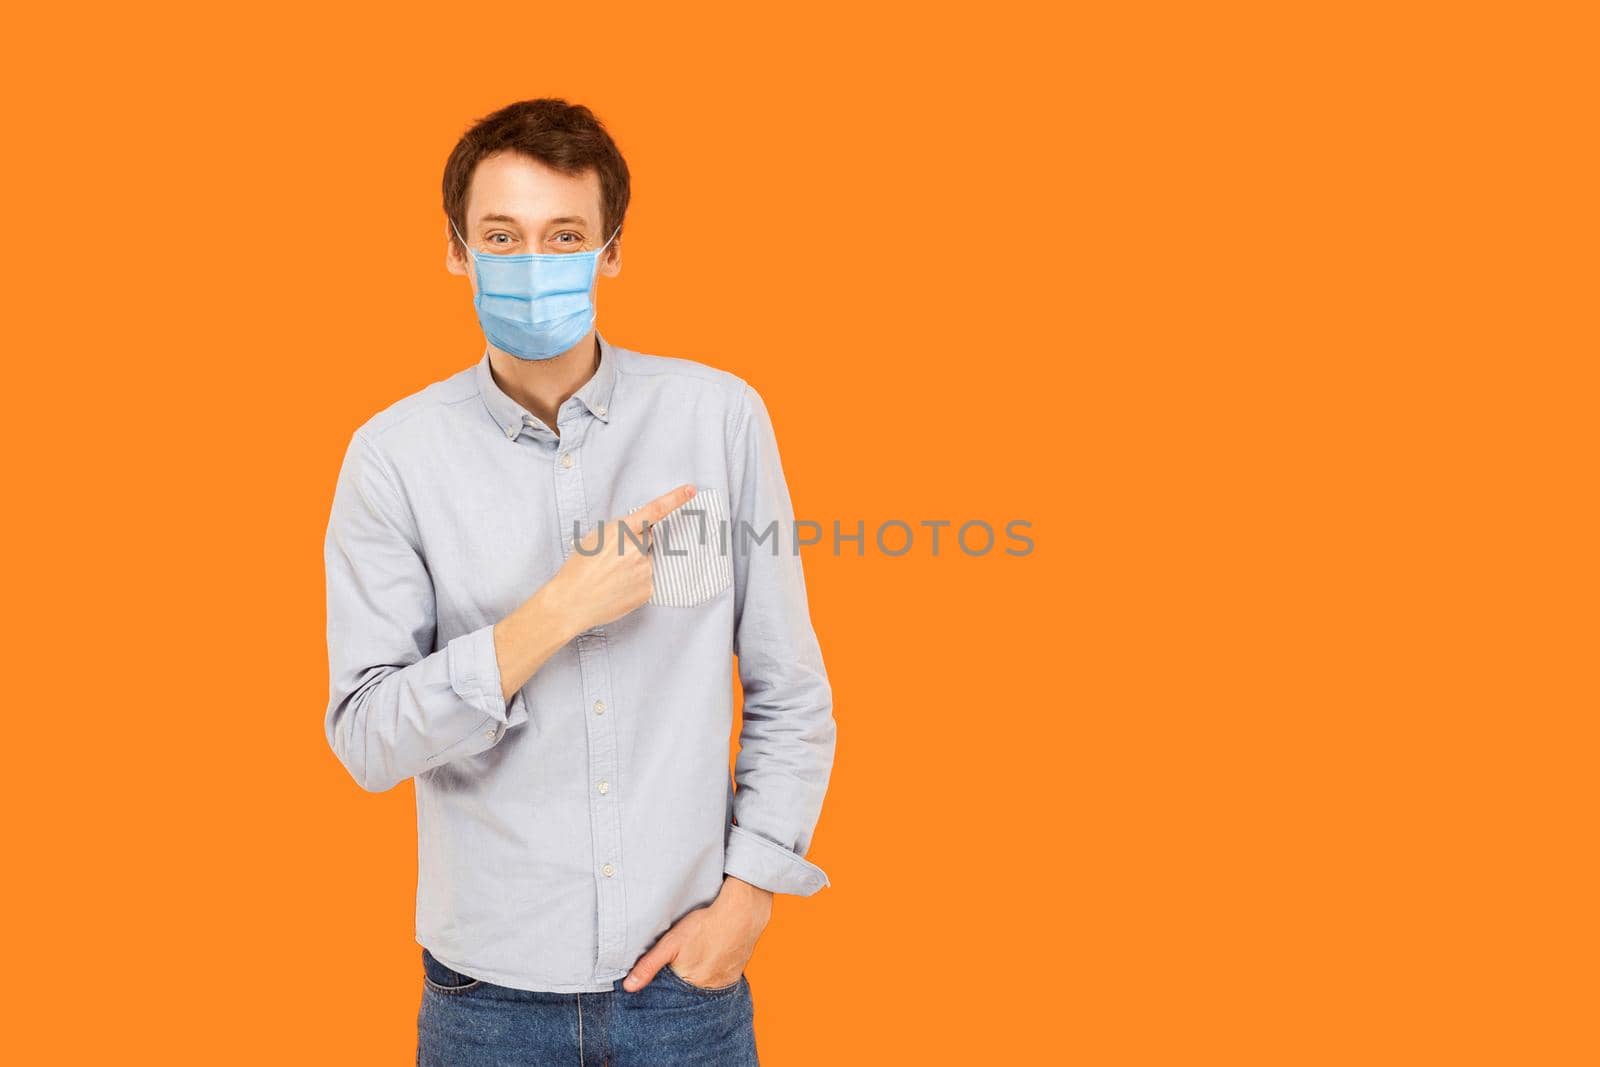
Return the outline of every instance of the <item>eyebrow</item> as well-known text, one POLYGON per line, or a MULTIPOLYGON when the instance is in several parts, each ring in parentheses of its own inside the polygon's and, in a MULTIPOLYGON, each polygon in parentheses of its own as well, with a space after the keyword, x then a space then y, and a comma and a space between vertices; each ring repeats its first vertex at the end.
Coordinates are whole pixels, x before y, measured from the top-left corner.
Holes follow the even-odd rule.
MULTIPOLYGON (((521 226, 521 221, 512 216, 501 214, 487 214, 480 218, 479 223, 496 222, 502 222, 521 226)), ((565 224, 572 224, 587 225, 587 220, 580 216, 563 216, 548 220, 546 225, 565 224)))

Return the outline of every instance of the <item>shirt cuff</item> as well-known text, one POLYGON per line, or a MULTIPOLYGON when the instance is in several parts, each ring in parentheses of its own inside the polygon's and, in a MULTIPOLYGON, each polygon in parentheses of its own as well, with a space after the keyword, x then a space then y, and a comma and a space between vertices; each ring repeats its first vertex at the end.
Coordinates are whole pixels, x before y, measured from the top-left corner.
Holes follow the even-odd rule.
POLYGON ((502 695, 502 681, 494 644, 494 628, 492 624, 452 639, 448 644, 447 654, 451 687, 462 700, 485 715, 503 724, 510 724, 507 705, 502 695))
POLYGON ((789 849, 738 825, 730 823, 726 840, 724 873, 773 892, 809 896, 831 883, 823 870, 789 849))

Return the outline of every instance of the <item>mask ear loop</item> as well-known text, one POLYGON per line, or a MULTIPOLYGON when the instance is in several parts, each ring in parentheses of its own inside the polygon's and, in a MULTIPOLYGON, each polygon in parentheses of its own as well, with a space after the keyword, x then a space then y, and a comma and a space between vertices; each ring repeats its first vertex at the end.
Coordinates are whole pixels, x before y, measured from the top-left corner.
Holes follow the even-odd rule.
POLYGON ((600 257, 612 243, 620 231, 621 227, 621 222, 613 231, 612 235, 608 239, 596 252, 597 263, 600 257))
MULTIPOLYGON (((592 291, 598 280, 598 264, 601 257, 620 231, 621 225, 620 222, 607 241, 596 251, 594 260, 592 265, 590 286, 592 291)), ((596 308, 591 315, 590 326, 593 327, 597 321, 598 312, 596 308)), ((649 534, 649 524, 645 524, 645 531, 647 538, 649 534)), ((595 307, 591 297, 591 308, 595 307)))
POLYGON ((461 235, 452 218, 448 219, 452 229, 460 242, 464 251, 469 259, 474 259, 476 254, 462 235, 461 235))

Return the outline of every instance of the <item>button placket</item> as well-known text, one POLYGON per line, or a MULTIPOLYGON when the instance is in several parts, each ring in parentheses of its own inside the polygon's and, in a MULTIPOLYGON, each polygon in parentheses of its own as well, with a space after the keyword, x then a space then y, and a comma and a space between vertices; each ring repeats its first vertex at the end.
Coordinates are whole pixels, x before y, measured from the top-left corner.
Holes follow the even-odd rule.
MULTIPOLYGON (((596 973, 624 970, 634 962, 625 956, 626 912, 619 795, 616 789, 619 769, 615 716, 604 714, 611 702, 608 639, 602 626, 581 634, 575 641, 585 708, 593 708, 593 714, 585 714, 588 740, 588 774, 590 782, 590 819, 597 899, 596 973)), ((576 522, 588 521, 581 466, 574 460, 593 421, 575 419, 563 436, 557 466, 556 493, 560 551, 564 561, 575 549, 570 536, 576 522)))
MULTIPOLYGON (((600 864, 597 952, 597 971, 625 969, 635 961, 625 957, 626 919, 625 872, 621 850, 620 797, 617 792, 618 746, 615 717, 611 715, 586 715, 589 743, 589 770, 593 786, 590 792, 591 829, 595 857, 600 864)), ((586 699, 594 706, 609 706, 609 639, 601 628, 578 637, 579 666, 586 699)))

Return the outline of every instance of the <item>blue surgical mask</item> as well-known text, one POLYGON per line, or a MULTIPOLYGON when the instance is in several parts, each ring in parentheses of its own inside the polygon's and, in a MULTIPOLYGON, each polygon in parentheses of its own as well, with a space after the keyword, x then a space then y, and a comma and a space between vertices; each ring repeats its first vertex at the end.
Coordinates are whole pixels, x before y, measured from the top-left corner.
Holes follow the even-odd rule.
POLYGON ((620 224, 600 250, 546 254, 533 253, 500 255, 473 250, 450 219, 451 226, 475 263, 476 282, 475 308, 485 337, 493 346, 524 360, 545 360, 559 355, 577 344, 594 324, 595 312, 592 295, 598 259, 620 231, 620 224))

